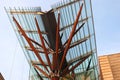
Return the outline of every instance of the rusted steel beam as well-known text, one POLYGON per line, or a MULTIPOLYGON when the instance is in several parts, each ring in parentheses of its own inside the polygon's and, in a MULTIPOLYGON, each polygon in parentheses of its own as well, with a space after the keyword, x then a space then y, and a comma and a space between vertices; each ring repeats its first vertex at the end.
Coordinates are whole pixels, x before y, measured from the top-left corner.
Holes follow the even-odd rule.
POLYGON ((89 74, 88 72, 90 68, 91 60, 92 62, 92 57, 91 57, 88 63, 88 65, 84 74, 85 78, 85 80, 86 80, 89 75, 92 73, 90 72, 89 74))
POLYGON ((80 0, 74 0, 72 1, 66 3, 66 4, 56 7, 54 11, 62 8, 73 4, 79 1, 80 0))
POLYGON ((86 41, 88 39, 82 39, 80 40, 79 40, 75 42, 71 43, 70 47, 68 48, 72 48, 86 41))
POLYGON ((92 54, 89 54, 87 55, 79 61, 78 62, 78 63, 73 66, 68 70, 68 68, 72 65, 69 64, 64 70, 62 74, 62 76, 64 76, 72 71, 82 63, 92 54))
MULTIPOLYGON (((23 30, 27 33, 32 33, 37 34, 37 31, 35 30, 25 30, 25 29, 23 30)), ((44 31, 41 31, 42 34, 47 35, 48 33, 44 31)), ((21 31, 18 30, 14 30, 19 32, 21 31)))
POLYGON ((89 36, 87 37, 85 37, 79 40, 72 43, 71 42, 70 48, 72 48, 88 40, 89 36))
POLYGON ((59 77, 52 77, 51 80, 59 80, 59 77))
POLYGON ((44 50, 46 59, 51 70, 52 70, 50 61, 47 50, 45 46, 45 45, 42 34, 41 33, 38 23, 36 18, 35 16, 35 21, 38 32, 42 45, 43 49, 44 50))
POLYGON ((60 37, 60 40, 62 40, 63 34, 63 32, 60 37))
POLYGON ((36 65, 32 65, 37 69, 45 76, 49 78, 51 77, 43 70, 38 66, 36 65))
POLYGON ((77 24, 82 11, 83 4, 82 4, 78 13, 74 24, 72 30, 70 34, 69 41, 68 39, 67 45, 64 51, 62 59, 60 65, 59 70, 61 70, 62 66, 66 56, 68 50, 73 37, 77 24))
MULTIPOLYGON (((37 50, 42 50, 42 48, 38 47, 33 47, 37 50)), ((30 49, 31 51, 31 47, 29 46, 24 46, 26 49, 30 49)), ((31 41, 31 43, 32 43, 32 42, 31 41)))
POLYGON ((88 65, 86 69, 86 72, 89 70, 91 61, 92 61, 92 56, 89 61, 88 65))
POLYGON ((94 54, 93 53, 93 51, 89 51, 91 52, 88 52, 83 55, 77 56, 77 57, 72 59, 68 61, 68 64, 71 65, 78 61, 82 59, 86 56, 94 54))
POLYGON ((39 53, 34 47, 29 38, 24 31, 20 25, 14 17, 13 16, 13 20, 19 29, 26 40, 34 52, 39 61, 41 62, 45 69, 49 72, 46 66, 45 65, 45 64, 42 59, 40 55, 39 54, 39 53))
MULTIPOLYGON (((51 48, 47 48, 48 55, 49 54, 54 54, 55 53, 51 48)), ((34 47, 38 52, 45 53, 42 48, 36 47, 34 47)), ((33 51, 31 47, 27 46, 24 47, 27 49, 33 51)), ((59 51, 60 53, 60 50, 59 51)))
MULTIPOLYGON (((66 26, 65 26, 59 30, 62 32, 66 29, 72 27, 72 25, 75 23, 73 23, 68 25, 66 26)), ((82 19, 78 21, 78 23, 83 22, 84 22, 89 18, 91 17, 87 17, 87 18, 82 19)))
POLYGON ((81 23, 83 24, 74 32, 74 35, 83 27, 85 23, 81 23))
POLYGON ((47 40, 43 37, 44 40, 48 46, 47 50, 48 52, 48 54, 54 54, 55 52, 54 51, 50 46, 50 45, 47 40))
POLYGON ((15 10, 11 10, 10 13, 13 14, 36 14, 41 15, 39 14, 44 14, 46 12, 38 11, 20 11, 22 10, 19 11, 15 10))
POLYGON ((37 45, 42 48, 42 45, 30 38, 29 38, 31 41, 37 45))
MULTIPOLYGON (((32 59, 31 63, 34 65, 39 65, 44 66, 38 61, 33 61, 32 59)), ((44 62, 46 66, 48 66, 47 62, 44 62)))
MULTIPOLYGON (((57 29, 56 25, 57 27, 57 22, 56 21, 58 20, 56 20, 54 12, 51 12, 43 15, 41 15, 41 19, 42 18, 45 30, 48 34, 49 35, 46 35, 48 38, 49 43, 51 47, 50 48, 55 51, 51 51, 54 52, 53 55, 55 53, 56 47, 56 36, 55 38, 56 34, 56 27, 57 29)), ((59 65, 62 58, 63 52, 60 51, 62 50, 58 50, 62 53, 59 53, 58 57, 59 56, 58 60, 59 62, 58 63, 59 65)), ((67 64, 67 62, 65 58, 64 65, 62 67, 63 70, 66 66, 67 64)), ((62 43, 60 39, 59 44, 59 48, 62 49, 62 43)), ((60 35, 59 34, 59 36, 60 36, 60 35)), ((52 62, 53 64, 53 61, 52 62)))
MULTIPOLYGON (((36 50, 40 53, 44 53, 43 54, 46 52, 40 50, 36 50)), ((33 51, 31 48, 25 48, 28 50, 33 51)))
POLYGON ((36 71, 36 72, 40 79, 41 80, 43 80, 42 76, 40 75, 36 68, 33 69, 36 71))
POLYGON ((44 37, 43 38, 44 40, 50 49, 50 45, 44 37))
MULTIPOLYGON (((73 37, 76 33, 77 34, 78 31, 83 27, 85 23, 81 23, 83 24, 74 32, 73 37)), ((64 46, 67 44, 68 40, 66 40, 66 43, 65 41, 64 46)))
POLYGON ((56 52, 54 58, 54 62, 55 62, 53 66, 55 66, 55 68, 58 68, 58 57, 59 53, 58 55, 59 49, 59 39, 60 41, 59 35, 60 23, 60 13, 58 13, 58 21, 56 31, 56 52))

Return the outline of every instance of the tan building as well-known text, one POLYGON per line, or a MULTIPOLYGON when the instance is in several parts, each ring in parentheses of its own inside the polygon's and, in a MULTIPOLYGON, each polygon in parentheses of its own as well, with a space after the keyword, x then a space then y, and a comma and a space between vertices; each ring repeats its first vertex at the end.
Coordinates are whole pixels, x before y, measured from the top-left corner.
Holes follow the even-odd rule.
POLYGON ((0 80, 5 80, 2 75, 0 72, 0 80))
POLYGON ((102 79, 100 80, 120 80, 120 53, 118 53, 116 54, 107 55, 101 56, 99 57, 100 67, 101 73, 101 77, 102 79))

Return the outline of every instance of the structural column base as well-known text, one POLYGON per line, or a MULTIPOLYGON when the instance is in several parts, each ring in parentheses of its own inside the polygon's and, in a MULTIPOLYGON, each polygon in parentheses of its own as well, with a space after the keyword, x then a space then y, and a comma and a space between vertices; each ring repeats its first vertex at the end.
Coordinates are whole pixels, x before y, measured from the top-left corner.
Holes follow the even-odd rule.
POLYGON ((59 80, 59 77, 52 77, 51 80, 59 80))

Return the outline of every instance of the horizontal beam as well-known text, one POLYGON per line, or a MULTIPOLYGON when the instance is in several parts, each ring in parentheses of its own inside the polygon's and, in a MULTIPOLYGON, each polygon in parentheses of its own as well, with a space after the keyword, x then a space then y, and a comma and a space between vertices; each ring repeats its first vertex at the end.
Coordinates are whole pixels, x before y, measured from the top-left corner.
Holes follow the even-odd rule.
POLYGON ((58 10, 62 8, 75 3, 79 1, 85 1, 83 0, 75 0, 71 1, 65 4, 65 3, 65 1, 61 4, 63 4, 65 5, 62 5, 58 7, 54 8, 54 11, 58 10))
MULTIPOLYGON (((42 54, 46 53, 44 51, 36 50, 40 53, 44 53, 42 54)), ((34 50, 31 49, 26 49, 32 51, 34 50)))
MULTIPOLYGON (((73 26, 72 25, 75 23, 70 23, 72 24, 67 25, 60 29, 60 31, 64 31, 64 30, 69 28, 73 26)), ((78 21, 78 23, 87 21, 89 19, 87 18, 91 18, 89 17, 82 19, 78 21)))
POLYGON ((79 40, 72 43, 71 42, 70 48, 74 47, 86 41, 90 36, 86 36, 88 37, 85 37, 79 40))
POLYGON ((29 11, 25 10, 27 11, 23 10, 9 10, 11 11, 7 11, 10 12, 12 14, 35 14, 40 15, 45 13, 46 12, 38 11, 29 11))
MULTIPOLYGON (((95 50, 91 51, 90 51, 83 55, 81 55, 75 58, 68 61, 68 64, 72 64, 80 60, 86 56, 91 55, 94 51, 95 50)), ((31 61, 32 64, 37 65, 43 65, 38 61, 31 61)), ((47 62, 44 62, 46 66, 48 66, 47 62)))
POLYGON ((68 64, 72 64, 80 60, 89 55, 93 54, 93 51, 89 51, 91 52, 88 52, 83 55, 81 55, 68 61, 68 64))
POLYGON ((91 68, 87 71, 86 71, 75 73, 76 76, 80 76, 78 75, 83 74, 86 72, 90 72, 94 70, 93 68, 95 67, 93 67, 91 68))
POLYGON ((35 68, 39 71, 45 76, 49 78, 50 77, 48 73, 46 72, 44 71, 46 70, 44 70, 38 66, 37 65, 33 65, 34 67, 35 68))
POLYGON ((20 9, 16 10, 12 9, 13 10, 6 11, 12 14, 29 14, 42 15, 46 13, 54 12, 54 10, 52 9, 48 11, 42 12, 44 11, 35 11, 31 10, 27 11, 29 10, 24 10, 20 9))
MULTIPOLYGON (((73 36, 76 35, 79 30, 83 27, 85 23, 82 23, 80 27, 74 32, 73 36)), ((64 47, 66 45, 69 39, 67 39, 63 45, 64 47)))
MULTIPOLYGON (((41 65, 43 64, 38 61, 33 61, 32 59, 31 63, 34 65, 41 65)), ((47 62, 44 62, 46 67, 47 66, 48 66, 47 62)))
MULTIPOLYGON (((35 47, 35 49, 39 52, 44 53, 43 49, 39 47, 35 47)), ((48 48, 47 47, 48 54, 54 54, 55 53, 52 49, 48 48)), ((23 47, 28 50, 33 51, 32 48, 31 48, 28 46, 23 47)), ((60 50, 59 53, 61 52, 60 50)))
MULTIPOLYGON (((37 30, 23 30, 27 33, 33 33, 38 34, 37 30)), ((40 32, 43 34, 49 34, 47 32, 43 31, 40 32)), ((21 31, 19 30, 14 30, 19 32, 21 31)))
MULTIPOLYGON (((29 50, 31 50, 31 47, 27 46, 23 47, 29 50)), ((36 50, 41 50, 43 49, 39 47, 35 47, 36 50)))
MULTIPOLYGON (((10 12, 12 14, 33 14, 40 15, 44 14, 48 12, 53 12, 60 9, 61 8, 62 8, 75 3, 79 1, 81 0, 74 0, 75 1, 72 1, 64 5, 58 7, 54 9, 52 9, 48 11, 44 12, 40 11, 32 11, 28 10, 30 11, 26 10, 20 10, 22 9, 16 10, 11 10, 7 11, 10 12)), ((84 1, 82 0, 80 1, 84 1)))
POLYGON ((34 40, 30 38, 29 38, 31 42, 32 42, 37 45, 41 48, 43 48, 41 44, 40 44, 34 40))
POLYGON ((71 64, 68 64, 68 65, 64 70, 62 74, 62 76, 64 76, 72 71, 74 71, 74 69, 84 62, 87 58, 88 59, 89 56, 93 54, 92 53, 87 55, 86 55, 79 60, 76 64, 71 67, 70 68, 71 64), (69 67, 69 71, 68 69, 69 67))

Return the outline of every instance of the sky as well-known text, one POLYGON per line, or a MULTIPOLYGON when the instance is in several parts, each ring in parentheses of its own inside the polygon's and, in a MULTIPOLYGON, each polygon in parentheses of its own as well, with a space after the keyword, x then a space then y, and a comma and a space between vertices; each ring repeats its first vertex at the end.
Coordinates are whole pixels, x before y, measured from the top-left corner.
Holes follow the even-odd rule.
MULTIPOLYGON (((47 10, 50 9, 50 5, 56 2, 61 1, 59 0, 1 0, 0 3, 0 71, 3 75, 5 78, 5 80, 28 80, 29 69, 28 65, 21 48, 11 25, 8 18, 6 13, 5 12, 4 7, 8 8, 9 7, 36 7, 41 6, 43 10, 47 10)), ((110 54, 115 53, 119 53, 120 51, 120 36, 119 38, 120 32, 120 9, 120 4, 119 6, 120 0, 92 0, 92 5, 94 20, 95 29, 96 35, 97 51, 99 56, 102 55, 110 54)))

